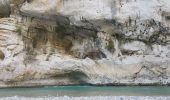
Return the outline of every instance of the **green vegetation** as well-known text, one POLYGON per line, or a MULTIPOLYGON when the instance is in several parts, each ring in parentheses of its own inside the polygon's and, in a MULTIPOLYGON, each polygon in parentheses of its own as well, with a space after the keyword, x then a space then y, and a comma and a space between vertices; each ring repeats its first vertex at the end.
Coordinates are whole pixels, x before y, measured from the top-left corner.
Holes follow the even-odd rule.
POLYGON ((21 35, 22 29, 21 31, 21 27, 17 26, 16 29, 16 33, 17 31, 18 35, 21 35))
POLYGON ((55 33, 56 31, 57 38, 62 39, 65 37, 65 33, 66 29, 64 26, 59 26, 55 28, 55 33))
POLYGON ((108 50, 113 52, 114 50, 114 44, 112 40, 110 39, 109 38, 108 43, 106 47, 108 50))
POLYGON ((116 40, 117 38, 120 44, 124 44, 128 42, 130 42, 136 40, 128 37, 127 37, 123 34, 114 34, 114 38, 115 36, 116 40))
POLYGON ((170 16, 166 16, 166 19, 169 20, 170 20, 170 16))

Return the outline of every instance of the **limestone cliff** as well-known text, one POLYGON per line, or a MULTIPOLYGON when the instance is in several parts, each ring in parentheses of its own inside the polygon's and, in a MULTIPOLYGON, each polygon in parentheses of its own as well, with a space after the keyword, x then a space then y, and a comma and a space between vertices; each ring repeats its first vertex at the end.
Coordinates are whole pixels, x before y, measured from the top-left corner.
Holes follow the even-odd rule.
POLYGON ((115 85, 152 85, 156 84, 163 85, 170 85, 170 43, 170 0, 90 0, 0 0, 0 61, 0 87, 30 86, 53 85, 87 84, 93 84, 102 85, 106 84, 115 85))

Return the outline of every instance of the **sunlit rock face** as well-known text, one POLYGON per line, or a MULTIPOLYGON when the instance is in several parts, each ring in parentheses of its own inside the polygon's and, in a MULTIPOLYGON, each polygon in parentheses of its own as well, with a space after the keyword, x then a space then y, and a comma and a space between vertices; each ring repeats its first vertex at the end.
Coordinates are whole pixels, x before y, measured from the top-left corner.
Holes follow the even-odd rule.
POLYGON ((106 1, 100 0, 33 0, 33 1, 26 3, 22 6, 21 11, 22 11, 30 15, 41 17, 48 17, 51 15, 60 15, 67 16, 75 20, 80 20, 84 18, 91 20, 104 19, 104 18, 109 19, 111 19, 113 15, 115 9, 114 8, 114 4, 113 0, 104 0, 106 1))
POLYGON ((139 17, 142 19, 148 19, 152 18, 156 20, 161 20, 162 12, 168 12, 169 10, 169 2, 166 0, 149 0, 151 1, 143 0, 96 0, 49 0, 32 0, 30 1, 29 1, 22 6, 21 11, 22 11, 30 15, 42 17, 44 16, 48 17, 51 15, 62 15, 72 17, 76 20, 80 20, 83 18, 94 20, 99 19, 111 19, 115 17, 122 20, 127 18, 130 17, 134 18, 139 17))
MULTIPOLYGON (((168 0, 94 0, 16 0, 12 0, 6 4, 10 5, 6 11, 0 8, 0 14, 4 17, 3 13, 7 13, 8 17, 0 19, 0 87, 25 86, 54 85, 86 84, 94 84, 101 85, 105 84, 112 85, 139 85, 170 84, 170 69, 169 65, 170 61, 170 31, 169 27, 170 23, 170 11, 169 9, 170 1, 168 0)), ((0 7, 4 5, 5 0, 0 0, 0 7)))

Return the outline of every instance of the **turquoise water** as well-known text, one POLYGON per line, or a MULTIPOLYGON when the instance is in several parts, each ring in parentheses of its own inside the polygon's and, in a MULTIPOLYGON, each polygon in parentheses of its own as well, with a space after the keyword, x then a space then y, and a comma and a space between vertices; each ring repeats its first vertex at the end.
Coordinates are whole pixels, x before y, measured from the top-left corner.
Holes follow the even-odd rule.
POLYGON ((29 97, 34 97, 49 96, 53 96, 57 97, 64 96, 78 97, 85 96, 170 96, 170 87, 162 86, 141 86, 143 87, 136 86, 128 87, 130 86, 124 87, 126 86, 104 87, 86 86, 54 86, 56 87, 51 87, 33 88, 14 88, 0 89, 0 97, 10 97, 14 96, 29 97))

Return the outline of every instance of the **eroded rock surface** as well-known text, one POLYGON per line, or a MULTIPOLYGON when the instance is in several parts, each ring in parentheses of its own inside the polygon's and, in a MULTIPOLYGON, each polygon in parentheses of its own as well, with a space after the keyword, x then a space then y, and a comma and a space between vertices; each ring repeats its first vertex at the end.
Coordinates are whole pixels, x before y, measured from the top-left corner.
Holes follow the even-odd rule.
POLYGON ((156 84, 163 85, 170 85, 170 69, 169 65, 170 61, 170 44, 170 32, 169 28, 170 22, 170 12, 169 8, 170 2, 167 0, 90 0, 18 0, 14 1, 12 0, 8 1, 0 0, 0 7, 3 6, 6 1, 10 10, 6 9, 6 11, 0 9, 0 15, 8 18, 1 18, 0 21, 0 87, 30 86, 53 85, 87 84, 104 85, 104 84, 113 85, 152 85, 156 84))

